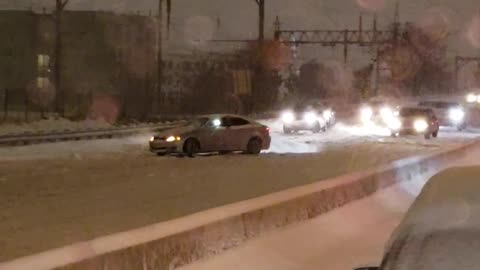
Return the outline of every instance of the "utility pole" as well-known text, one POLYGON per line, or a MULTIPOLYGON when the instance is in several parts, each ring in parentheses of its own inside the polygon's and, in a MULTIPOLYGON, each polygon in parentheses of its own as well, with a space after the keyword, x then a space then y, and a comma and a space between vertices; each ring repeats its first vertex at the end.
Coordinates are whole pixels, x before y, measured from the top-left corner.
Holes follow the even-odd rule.
POLYGON ((163 63, 162 46, 163 42, 162 37, 163 23, 163 0, 158 0, 158 7, 157 30, 157 89, 156 93, 157 97, 154 106, 157 110, 157 112, 160 111, 160 108, 163 104, 162 90, 163 78, 163 63))
POLYGON ((62 15, 66 5, 68 4, 69 0, 56 0, 55 21, 55 61, 54 66, 55 70, 54 75, 54 80, 56 92, 55 103, 55 109, 63 118, 65 115, 65 94, 62 83, 62 69, 61 65, 62 59, 62 15))
POLYGON ((375 69, 375 79, 374 92, 374 96, 377 96, 378 94, 380 82, 380 50, 377 46, 376 50, 376 54, 375 69))
POLYGON ((394 15, 393 31, 394 39, 394 46, 397 46, 399 41, 400 29, 400 21, 399 6, 399 2, 397 1, 396 3, 394 15))
POLYGON ((170 37, 170 33, 171 19, 172 4, 172 0, 166 0, 167 4, 167 41, 170 37))
POLYGON ((349 32, 346 28, 344 31, 344 41, 343 39, 344 47, 343 53, 344 61, 344 65, 347 66, 348 60, 348 36, 349 32))
POLYGON ((262 43, 263 45, 264 38, 264 34, 265 16, 265 0, 255 0, 259 8, 259 12, 258 31, 258 40, 261 46, 262 43))

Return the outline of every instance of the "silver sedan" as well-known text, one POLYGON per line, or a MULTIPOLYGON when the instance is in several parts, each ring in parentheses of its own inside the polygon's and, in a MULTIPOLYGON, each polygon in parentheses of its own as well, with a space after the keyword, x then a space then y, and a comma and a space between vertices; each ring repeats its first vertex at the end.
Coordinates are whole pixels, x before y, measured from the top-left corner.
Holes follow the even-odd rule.
POLYGON ((271 140, 268 127, 257 122, 240 116, 234 115, 216 114, 197 117, 190 121, 186 125, 163 131, 150 138, 150 151, 162 155, 173 153, 178 153, 187 155, 191 157, 198 153, 215 152, 227 153, 228 152, 241 151, 250 154, 257 155, 263 150, 269 149, 271 140))

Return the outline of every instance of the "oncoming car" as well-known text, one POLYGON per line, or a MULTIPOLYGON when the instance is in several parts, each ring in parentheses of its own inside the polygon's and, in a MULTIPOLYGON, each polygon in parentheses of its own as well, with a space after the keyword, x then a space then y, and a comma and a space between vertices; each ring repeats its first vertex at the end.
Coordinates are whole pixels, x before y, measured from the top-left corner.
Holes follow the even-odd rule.
POLYGON ((455 102, 433 101, 424 101, 419 103, 419 106, 431 108, 435 113, 438 118, 440 126, 444 126, 455 127, 460 131, 466 129, 467 125, 466 114, 464 109, 460 104, 455 102))
POLYGON ((271 140, 268 127, 257 122, 237 115, 224 115, 217 114, 198 117, 190 121, 186 125, 163 131, 150 138, 150 151, 162 155, 173 153, 183 154, 192 157, 198 153, 215 152, 219 152, 223 153, 239 151, 254 155, 258 154, 263 150, 269 149, 271 140))
POLYGON ((281 119, 283 123, 283 130, 286 134, 297 131, 311 131, 315 133, 318 133, 322 131, 326 131, 328 127, 333 125, 335 121, 335 115, 334 111, 330 108, 324 107, 323 104, 316 102, 308 102, 310 103, 297 105, 293 110, 289 110, 282 112, 281 119))
POLYGON ((360 111, 360 120, 363 125, 370 125, 372 124, 384 126, 393 118, 394 114, 394 108, 385 102, 381 101, 371 101, 361 106, 360 111))
POLYGON ((470 104, 474 104, 475 103, 480 104, 480 90, 479 92, 477 88, 476 90, 478 91, 474 93, 473 92, 466 95, 466 102, 470 104))
POLYGON ((439 129, 439 124, 437 119, 434 113, 431 109, 427 108, 413 107, 402 107, 399 111, 397 116, 392 120, 388 122, 388 128, 390 129, 392 136, 398 136, 408 134, 422 134, 426 139, 430 139, 433 136, 435 139, 438 135, 439 129))

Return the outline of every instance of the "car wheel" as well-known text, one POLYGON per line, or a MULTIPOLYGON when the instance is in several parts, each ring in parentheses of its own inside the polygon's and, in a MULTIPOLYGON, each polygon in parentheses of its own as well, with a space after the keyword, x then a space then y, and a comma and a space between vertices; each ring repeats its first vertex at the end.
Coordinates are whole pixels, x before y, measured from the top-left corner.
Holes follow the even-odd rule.
POLYGON ((425 139, 430 139, 431 137, 431 133, 425 133, 424 136, 425 139))
POLYGON ((258 138, 254 138, 250 139, 247 145, 247 153, 253 155, 258 155, 261 151, 262 145, 262 141, 258 138))
POLYGON ((189 157, 193 157, 198 153, 200 149, 200 145, 198 141, 195 139, 188 139, 185 143, 183 149, 184 153, 189 157))
POLYGON ((317 122, 317 123, 313 129, 312 128, 312 132, 316 133, 320 133, 323 129, 320 124, 320 123, 317 122))
POLYGON ((438 136, 438 130, 434 132, 433 131, 432 136, 435 138, 439 137, 438 136))
POLYGON ((283 130, 284 134, 288 134, 292 133, 292 130, 288 128, 285 126, 283 126, 283 130))

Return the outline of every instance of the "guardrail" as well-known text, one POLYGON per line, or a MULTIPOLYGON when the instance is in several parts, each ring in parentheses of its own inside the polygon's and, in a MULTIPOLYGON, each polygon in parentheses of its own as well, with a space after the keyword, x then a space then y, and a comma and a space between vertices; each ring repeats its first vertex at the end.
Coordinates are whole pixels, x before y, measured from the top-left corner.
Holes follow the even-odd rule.
POLYGON ((0 136, 0 146, 13 146, 44 143, 51 142, 94 139, 115 138, 130 136, 146 132, 152 132, 176 126, 184 122, 177 119, 177 121, 143 125, 103 129, 92 129, 69 131, 71 130, 47 132, 39 132, 35 133, 27 132, 21 134, 7 135, 0 136))
POLYGON ((49 270, 104 270, 113 269, 120 270, 143 269, 172 269, 222 252, 239 245, 243 242, 276 228, 311 219, 354 201, 369 196, 378 191, 397 183, 411 181, 415 179, 426 180, 436 173, 450 166, 472 151, 478 151, 480 143, 476 142, 456 148, 421 157, 408 158, 380 168, 346 175, 236 203, 193 214, 185 217, 95 239, 21 258, 8 262, 0 263, 0 270, 21 270, 26 269, 49 270))

